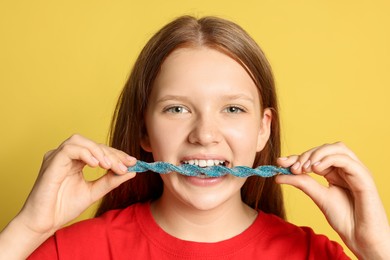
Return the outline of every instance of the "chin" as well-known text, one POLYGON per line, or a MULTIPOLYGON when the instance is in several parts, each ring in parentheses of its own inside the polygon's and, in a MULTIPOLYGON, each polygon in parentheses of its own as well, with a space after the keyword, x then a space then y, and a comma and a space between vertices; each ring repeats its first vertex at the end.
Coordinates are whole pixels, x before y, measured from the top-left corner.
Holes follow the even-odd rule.
POLYGON ((227 175, 221 178, 216 178, 204 179, 187 177, 187 176, 174 175, 169 177, 165 175, 165 182, 164 191, 166 198, 170 198, 171 202, 175 201, 179 204, 192 210, 206 211, 213 210, 225 206, 234 207, 242 202, 241 197, 241 188, 245 181, 246 180, 227 175))
POLYGON ((215 210, 215 209, 229 205, 229 207, 234 207, 233 204, 239 202, 241 202, 241 196, 239 195, 229 196, 221 194, 203 194, 195 197, 187 198, 183 198, 181 199, 184 203, 185 204, 194 210, 202 211, 206 211, 215 210))

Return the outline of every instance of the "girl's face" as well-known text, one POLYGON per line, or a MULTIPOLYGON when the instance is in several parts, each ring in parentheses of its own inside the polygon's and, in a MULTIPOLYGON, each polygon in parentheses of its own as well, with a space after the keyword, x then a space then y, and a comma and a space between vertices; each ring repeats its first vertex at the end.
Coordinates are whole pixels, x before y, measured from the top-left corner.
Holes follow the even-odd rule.
MULTIPOLYGON (((213 49, 202 47, 200 48, 180 48, 171 53, 164 62, 153 86, 145 116, 146 127, 148 135, 141 141, 143 149, 153 153, 154 161, 163 161, 178 165, 186 163, 196 164, 202 167, 220 164, 230 167, 241 165, 252 167, 256 152, 262 150, 268 139, 272 115, 270 109, 265 109, 261 112, 258 90, 251 78, 242 66, 230 57, 213 49)), ((189 177, 174 173, 161 175, 164 185, 163 197, 169 198, 185 205, 204 210, 211 209, 230 201, 241 201, 240 190, 246 179, 228 175, 217 178, 189 177)))

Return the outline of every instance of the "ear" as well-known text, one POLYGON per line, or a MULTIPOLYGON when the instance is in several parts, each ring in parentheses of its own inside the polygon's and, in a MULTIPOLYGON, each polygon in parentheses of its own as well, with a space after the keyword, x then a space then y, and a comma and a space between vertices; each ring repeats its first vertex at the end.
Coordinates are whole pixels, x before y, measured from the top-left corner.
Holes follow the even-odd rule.
POLYGON ((152 152, 152 151, 149 138, 147 134, 144 134, 141 139, 140 146, 141 144, 141 148, 147 152, 152 152))
POLYGON ((261 122, 259 130, 257 144, 256 151, 259 152, 264 148, 266 144, 269 139, 271 130, 272 116, 272 112, 270 108, 265 108, 262 115, 261 122))

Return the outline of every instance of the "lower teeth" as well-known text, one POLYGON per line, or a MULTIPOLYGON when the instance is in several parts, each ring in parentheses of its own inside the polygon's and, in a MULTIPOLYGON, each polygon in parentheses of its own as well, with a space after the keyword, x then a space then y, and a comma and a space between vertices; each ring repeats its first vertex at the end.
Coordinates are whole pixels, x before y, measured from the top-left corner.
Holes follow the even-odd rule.
POLYGON ((203 175, 205 174, 201 174, 196 176, 199 178, 211 178, 211 176, 203 175))

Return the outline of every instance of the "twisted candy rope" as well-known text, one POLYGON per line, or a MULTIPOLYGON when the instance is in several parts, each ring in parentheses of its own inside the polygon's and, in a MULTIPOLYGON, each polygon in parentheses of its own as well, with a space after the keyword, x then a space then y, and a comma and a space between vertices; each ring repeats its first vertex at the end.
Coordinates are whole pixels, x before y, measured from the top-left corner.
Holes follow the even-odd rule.
POLYGON ((223 176, 227 174, 231 174, 238 177, 248 177, 254 175, 265 177, 270 177, 274 176, 278 174, 292 174, 290 170, 287 168, 278 167, 270 165, 260 166, 254 169, 249 167, 243 166, 237 166, 233 168, 229 168, 222 166, 214 166, 203 168, 195 165, 185 164, 178 166, 165 162, 157 162, 149 163, 142 161, 137 161, 136 165, 127 168, 129 172, 139 172, 152 171, 157 173, 166 174, 172 172, 176 172, 188 176, 197 176, 201 174, 204 174, 210 177, 218 177, 223 176))

